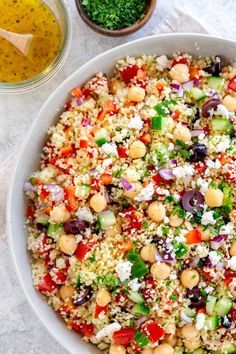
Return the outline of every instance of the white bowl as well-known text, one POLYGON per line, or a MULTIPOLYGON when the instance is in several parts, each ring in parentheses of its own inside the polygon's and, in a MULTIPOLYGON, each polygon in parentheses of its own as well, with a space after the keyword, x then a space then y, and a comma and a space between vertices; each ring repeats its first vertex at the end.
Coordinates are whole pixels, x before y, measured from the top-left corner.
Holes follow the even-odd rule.
POLYGON ((70 90, 76 86, 81 85, 99 71, 111 74, 116 60, 128 56, 137 56, 143 54, 165 54, 170 55, 176 52, 187 52, 196 56, 219 55, 226 61, 231 61, 235 59, 236 47, 236 42, 222 39, 206 35, 188 34, 167 34, 140 39, 120 46, 98 56, 83 66, 74 73, 62 84, 58 88, 47 100, 38 114, 22 151, 14 173, 8 197, 7 218, 9 242, 13 258, 20 281, 29 302, 36 313, 45 326, 49 331, 66 350, 74 354, 94 354, 99 352, 94 346, 84 343, 77 334, 72 331, 67 330, 63 322, 49 306, 43 297, 32 287, 30 258, 26 246, 26 231, 24 227, 24 217, 26 201, 23 192, 23 184, 34 170, 38 168, 39 159, 42 147, 46 140, 46 132, 48 128, 56 122, 60 114, 63 110, 63 106, 68 99, 70 90))

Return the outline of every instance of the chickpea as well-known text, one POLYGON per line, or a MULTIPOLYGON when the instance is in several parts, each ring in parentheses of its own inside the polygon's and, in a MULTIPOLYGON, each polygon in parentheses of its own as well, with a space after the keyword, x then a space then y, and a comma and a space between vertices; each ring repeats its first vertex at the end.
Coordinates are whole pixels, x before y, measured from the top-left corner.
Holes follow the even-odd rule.
POLYGON ((171 270, 170 266, 169 266, 165 263, 155 263, 151 266, 150 273, 156 278, 162 280, 164 280, 168 278, 170 274, 171 270))
POLYGON ((179 83, 183 83, 188 81, 189 79, 190 74, 189 73, 189 69, 187 65, 185 64, 180 64, 182 63, 178 64, 177 64, 172 67, 169 73, 172 80, 175 80, 179 83))
POLYGON ((170 217, 170 222, 169 222, 172 227, 179 227, 181 224, 182 226, 182 224, 184 220, 180 218, 179 218, 177 214, 172 214, 170 217))
POLYGON ((110 346, 109 353, 110 354, 126 354, 126 348, 122 345, 113 344, 110 346))
POLYGON ((196 326, 194 326, 190 324, 187 324, 182 327, 182 332, 181 330, 182 336, 183 338, 191 341, 197 341, 199 338, 199 333, 195 327, 196 326))
POLYGON ((56 223, 63 223, 69 220, 70 216, 70 214, 69 212, 64 205, 56 205, 58 206, 54 206, 50 213, 50 218, 51 222, 56 223))
POLYGON ((211 238, 211 234, 209 229, 204 230, 203 226, 201 225, 200 224, 197 228, 197 229, 201 234, 201 240, 204 241, 209 241, 211 238))
POLYGON ((90 205, 92 209, 96 212, 100 212, 106 209, 107 205, 107 202, 105 198, 102 194, 103 193, 98 193, 94 195, 93 195, 90 200, 90 205))
POLYGON ((172 354, 174 353, 174 349, 173 348, 170 344, 164 343, 165 344, 161 344, 157 346, 154 350, 154 354, 172 354))
POLYGON ((230 95, 227 95, 223 98, 222 103, 226 108, 227 108, 229 112, 236 112, 236 98, 230 95))
POLYGON ((234 241, 231 246, 230 251, 230 255, 233 256, 231 257, 236 256, 236 241, 234 241))
POLYGON ((216 189, 210 188, 205 194, 205 200, 206 204, 210 207, 219 207, 223 205, 224 194, 220 189, 216 189))
POLYGON ((175 335, 171 334, 166 336, 164 341, 162 342, 165 343, 169 344, 173 347, 175 347, 177 342, 177 339, 175 335))
POLYGON ((144 348, 141 353, 142 354, 153 354, 154 353, 154 349, 153 349, 149 347, 145 348, 144 348))
POLYGON ((145 144, 141 141, 140 140, 136 140, 130 145, 129 152, 130 157, 134 159, 141 158, 146 155, 146 148, 145 144))
POLYGON ((115 95, 118 91, 118 90, 122 89, 122 85, 121 81, 115 80, 111 80, 110 83, 110 92, 115 95))
POLYGON ((136 183, 132 183, 133 187, 132 189, 128 191, 129 190, 125 190, 123 194, 128 198, 133 200, 141 191, 142 189, 142 184, 139 182, 134 182, 136 183))
POLYGON ((76 239, 75 235, 62 235, 59 240, 59 247, 61 251, 68 255, 73 255, 76 250, 78 245, 76 239))
POLYGON ((148 216, 154 221, 156 222, 160 222, 165 218, 166 214, 166 210, 164 205, 159 203, 160 202, 155 201, 151 203, 148 208, 147 211, 148 216))
POLYGON ((182 127, 176 127, 173 132, 174 141, 179 140, 183 141, 184 142, 190 142, 192 137, 191 134, 191 132, 189 128, 184 126, 180 126, 182 127))
POLYGON ((193 341, 189 340, 185 340, 184 342, 185 348, 191 350, 191 351, 194 350, 198 349, 201 345, 201 341, 202 340, 198 339, 193 341))
POLYGON ((109 292, 104 288, 103 288, 99 290, 97 294, 96 301, 96 302, 99 306, 104 307, 108 305, 111 301, 111 296, 109 292))
POLYGON ((185 269, 181 274, 180 278, 182 285, 186 288, 190 289, 190 290, 194 288, 194 287, 198 285, 200 277, 199 278, 199 274, 196 270, 192 269, 185 269))
POLYGON ((68 299, 72 298, 74 291, 75 290, 73 286, 69 286, 63 285, 60 287, 60 296, 64 302, 67 298, 68 299))
POLYGON ((135 86, 128 88, 128 97, 127 97, 129 102, 135 102, 139 103, 143 101, 145 97, 146 91, 145 93, 145 89, 142 88, 137 86, 138 87, 135 86))
POLYGON ((115 237, 117 235, 122 233, 122 229, 120 224, 117 221, 117 223, 112 226, 111 226, 105 231, 105 235, 108 237, 115 237))
POLYGON ((156 261, 156 257, 157 249, 155 245, 151 244, 150 245, 146 245, 142 247, 140 254, 140 257, 145 261, 147 261, 151 263, 155 263, 156 261))

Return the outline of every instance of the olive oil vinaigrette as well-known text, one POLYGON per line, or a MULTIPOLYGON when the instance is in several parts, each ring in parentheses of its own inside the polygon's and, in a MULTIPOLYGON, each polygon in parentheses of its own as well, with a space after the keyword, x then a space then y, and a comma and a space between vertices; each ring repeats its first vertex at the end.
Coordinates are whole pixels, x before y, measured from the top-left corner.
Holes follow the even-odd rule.
POLYGON ((8 41, 0 37, 0 82, 20 82, 31 78, 46 69, 55 58, 60 50, 61 40, 61 34, 59 25, 53 13, 48 6, 39 0, 0 0, 0 28, 16 33, 25 34, 31 33, 33 37, 28 54, 25 56, 12 44, 8 41))

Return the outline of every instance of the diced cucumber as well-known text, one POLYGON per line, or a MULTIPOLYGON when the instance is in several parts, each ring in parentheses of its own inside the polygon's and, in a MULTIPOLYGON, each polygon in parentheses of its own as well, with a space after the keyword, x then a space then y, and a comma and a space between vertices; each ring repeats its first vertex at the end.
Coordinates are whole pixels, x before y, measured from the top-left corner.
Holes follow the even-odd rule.
POLYGON ((144 303, 144 299, 142 295, 138 292, 137 291, 133 291, 129 290, 127 294, 130 299, 134 302, 140 304, 140 303, 144 303))
POLYGON ((143 303, 137 303, 133 308, 133 312, 139 314, 144 315, 148 315, 150 313, 150 309, 143 303))
POLYGON ((109 137, 105 128, 102 128, 96 132, 95 135, 95 141, 98 146, 102 146, 104 144, 109 142, 109 137))
POLYGON ((100 228, 104 230, 105 229, 110 226, 114 225, 116 222, 116 218, 113 212, 111 211, 106 211, 108 212, 104 212, 98 215, 98 221, 100 228))
POLYGON ((213 118, 212 121, 212 128, 214 132, 221 132, 226 134, 230 134, 234 131, 234 127, 233 126, 229 121, 229 120, 223 117, 219 117, 217 118, 213 118))
POLYGON ((199 349, 194 350, 192 353, 193 354, 204 354, 207 352, 204 350, 199 348, 199 349))
POLYGON ((207 78, 209 87, 211 88, 219 93, 222 91, 224 84, 224 79, 221 77, 212 76, 207 78))
POLYGON ((165 116, 169 113, 171 106, 175 106, 177 103, 177 101, 172 99, 170 100, 166 100, 159 103, 155 106, 153 107, 156 111, 159 114, 157 115, 165 116))
POLYGON ((208 315, 213 315, 213 311, 217 300, 217 297, 210 295, 208 295, 206 305, 206 311, 208 315))
POLYGON ((183 354, 184 350, 184 348, 180 347, 175 347, 174 352, 174 354, 183 354))
POLYGON ((192 87, 189 91, 190 99, 191 97, 193 101, 199 101, 205 98, 206 98, 206 93, 202 90, 196 87, 192 87))
POLYGON ((44 224, 42 225, 46 225, 48 224, 48 220, 49 218, 46 214, 42 213, 39 213, 36 218, 37 223, 44 224))
POLYGON ((62 236, 65 232, 62 224, 49 224, 47 231, 48 236, 49 236, 55 240, 56 241, 58 240, 60 236, 62 236))
POLYGON ((209 317, 209 316, 206 318, 205 325, 206 326, 208 330, 215 330, 219 325, 219 319, 218 315, 213 315, 215 316, 209 317))
POLYGON ((164 118, 161 116, 154 116, 156 117, 152 117, 151 125, 151 129, 154 130, 163 130, 164 126, 164 118))
POLYGON ((185 308, 184 307, 184 311, 185 315, 191 318, 194 318, 196 314, 196 310, 195 309, 185 308))
POLYGON ((177 258, 182 258, 187 252, 188 254, 188 247, 182 243, 180 243, 176 246, 175 253, 177 258))
POLYGON ((76 197, 81 198, 87 198, 91 191, 91 187, 89 185, 85 184, 81 184, 81 185, 76 186, 75 195, 76 197))
POLYGON ((228 341, 227 341, 225 342, 224 343, 224 347, 227 351, 227 354, 231 354, 236 353, 236 345, 228 341))
POLYGON ((216 304, 214 309, 219 316, 223 316, 227 315, 230 311, 233 305, 232 300, 226 297, 222 297, 216 304))

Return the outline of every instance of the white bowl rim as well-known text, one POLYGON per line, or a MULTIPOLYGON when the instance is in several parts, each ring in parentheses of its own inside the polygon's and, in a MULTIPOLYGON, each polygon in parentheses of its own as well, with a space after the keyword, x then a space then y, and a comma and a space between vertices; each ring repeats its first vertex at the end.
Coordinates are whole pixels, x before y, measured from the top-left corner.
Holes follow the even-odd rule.
POLYGON ((22 158, 29 141, 32 133, 37 123, 39 117, 45 106, 49 104, 55 94, 62 89, 64 85, 70 81, 73 77, 78 75, 79 72, 84 71, 86 67, 97 61, 99 58, 103 58, 112 53, 120 50, 127 47, 132 44, 143 42, 149 40, 153 40, 160 38, 165 38, 167 39, 173 37, 190 37, 197 39, 197 37, 204 37, 210 40, 215 40, 225 42, 234 46, 236 45, 235 41, 212 35, 197 33, 169 33, 167 34, 161 34, 148 36, 137 39, 115 47, 96 56, 75 71, 65 80, 61 83, 53 93, 49 96, 40 109, 35 118, 30 129, 26 139, 23 145, 20 150, 19 154, 10 179, 10 186, 8 190, 6 212, 6 219, 7 233, 8 243, 10 247, 10 252, 18 277, 20 284, 23 289, 25 295, 31 307, 44 326, 47 330, 62 347, 70 353, 75 354, 70 349, 66 348, 64 344, 62 339, 57 336, 52 329, 42 317, 39 310, 34 306, 25 287, 23 279, 23 275, 21 273, 15 257, 14 251, 13 249, 14 237, 11 231, 11 212, 13 196, 13 185, 18 166, 22 158))

